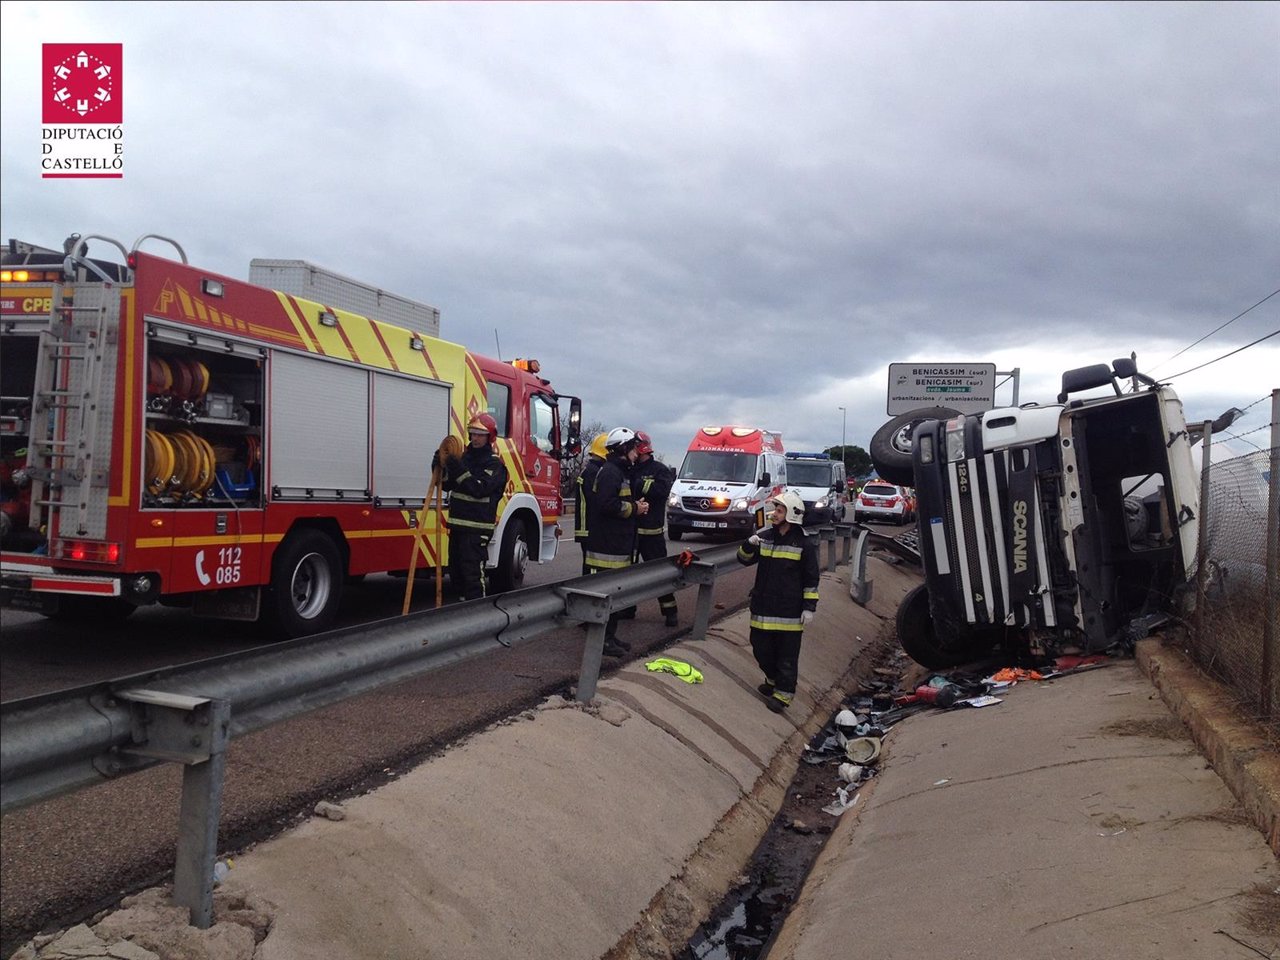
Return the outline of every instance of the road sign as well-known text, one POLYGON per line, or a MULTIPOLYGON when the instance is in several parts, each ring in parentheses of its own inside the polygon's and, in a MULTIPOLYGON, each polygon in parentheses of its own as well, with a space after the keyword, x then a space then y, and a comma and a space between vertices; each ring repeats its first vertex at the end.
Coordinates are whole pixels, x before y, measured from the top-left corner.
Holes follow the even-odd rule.
POLYGON ((888 376, 887 414, 894 416, 920 407, 945 406, 966 414, 984 411, 994 407, 996 367, 995 363, 890 363, 888 376))

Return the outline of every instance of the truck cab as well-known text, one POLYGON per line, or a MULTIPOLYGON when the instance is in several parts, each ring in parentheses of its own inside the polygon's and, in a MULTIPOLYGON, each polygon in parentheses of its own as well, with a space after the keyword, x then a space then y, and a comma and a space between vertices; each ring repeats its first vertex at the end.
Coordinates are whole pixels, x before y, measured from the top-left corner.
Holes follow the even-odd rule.
MULTIPOLYGON (((1034 638, 1047 653, 1068 646, 1095 652, 1130 642, 1151 618, 1170 613, 1195 561, 1200 504, 1191 436, 1175 391, 1139 373, 1131 359, 1064 372, 1058 403, 994 409, 974 415, 922 420, 914 430, 910 453, 918 504, 918 538, 926 582, 906 596, 898 612, 898 633, 906 653, 930 669, 943 669, 985 656, 996 648, 1025 649, 1034 638), (1074 400, 1073 393, 1111 385, 1114 395, 1074 400), (1122 379, 1144 384, 1138 392, 1121 392, 1122 379)), ((893 471, 897 465, 877 462, 877 469, 893 471)))

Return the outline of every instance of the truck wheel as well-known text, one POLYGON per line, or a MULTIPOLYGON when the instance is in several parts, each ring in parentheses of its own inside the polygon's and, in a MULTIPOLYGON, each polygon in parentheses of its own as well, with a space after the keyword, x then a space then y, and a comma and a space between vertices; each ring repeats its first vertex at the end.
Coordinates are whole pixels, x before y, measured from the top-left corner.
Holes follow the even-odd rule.
POLYGON ((672 541, 680 541, 684 533, 681 529, 668 527, 668 539, 672 541))
POLYGON ((272 620, 282 633, 291 638, 321 632, 327 629, 335 619, 341 598, 344 579, 340 552, 330 537, 314 529, 301 529, 290 535, 275 554, 268 611, 272 620))
POLYGON ((498 566, 492 573, 494 592, 506 592, 521 588, 524 582, 529 559, 528 534, 523 522, 513 518, 504 530, 500 547, 498 566))
POLYGON ((958 412, 950 408, 938 406, 914 409, 891 419, 879 428, 871 439, 869 453, 879 476, 888 482, 903 486, 914 486, 914 479, 912 460, 912 434, 919 423, 929 419, 946 420, 957 416, 958 412))
POLYGON ((924 585, 919 585, 906 594, 899 606, 896 617, 896 628, 899 641, 903 649, 914 661, 931 670, 942 670, 958 666, 969 662, 982 653, 983 643, 968 637, 958 643, 950 644, 939 639, 934 630, 930 611, 928 594, 924 585))

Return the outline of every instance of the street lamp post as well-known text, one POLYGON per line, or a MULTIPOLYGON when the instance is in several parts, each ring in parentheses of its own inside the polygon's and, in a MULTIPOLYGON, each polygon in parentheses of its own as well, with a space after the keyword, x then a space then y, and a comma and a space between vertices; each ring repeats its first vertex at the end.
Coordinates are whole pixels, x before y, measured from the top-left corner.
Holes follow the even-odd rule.
POLYGON ((844 406, 837 407, 842 413, 842 430, 841 453, 841 459, 843 463, 847 463, 845 443, 847 418, 847 412, 844 406))

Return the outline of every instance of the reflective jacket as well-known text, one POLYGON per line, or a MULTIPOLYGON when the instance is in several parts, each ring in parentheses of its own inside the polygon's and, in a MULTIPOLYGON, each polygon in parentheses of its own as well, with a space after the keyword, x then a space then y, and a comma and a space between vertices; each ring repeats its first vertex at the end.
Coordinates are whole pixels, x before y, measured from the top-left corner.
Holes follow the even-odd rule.
POLYGON ((478 447, 468 446, 458 459, 446 459, 442 485, 443 490, 450 493, 449 504, 449 529, 466 529, 492 533, 495 527, 496 509, 506 487, 508 476, 507 470, 490 445, 478 447))
POLYGON ((589 512, 588 493, 599 470, 603 465, 605 461, 597 456, 589 455, 576 481, 577 488, 575 506, 575 530, 574 537, 575 541, 585 543, 588 538, 590 517, 589 512))
POLYGON ((642 498, 646 500, 649 506, 648 512, 638 518, 638 536, 662 536, 664 532, 665 515, 667 500, 676 477, 675 470, 652 457, 646 461, 635 464, 632 470, 631 485, 637 499, 642 498))
POLYGON ((816 610, 820 575, 817 545, 798 524, 791 524, 785 534, 779 534, 776 528, 768 527, 759 532, 760 543, 756 545, 744 541, 737 553, 737 559, 745 565, 757 565, 757 571, 750 602, 750 627, 763 630, 802 631, 801 612, 816 610))
POLYGON ((630 565, 635 547, 636 527, 636 512, 630 480, 630 462, 623 456, 615 455, 608 457, 595 476, 588 498, 589 533, 587 541, 586 562, 589 567, 598 570, 618 569, 630 565))

